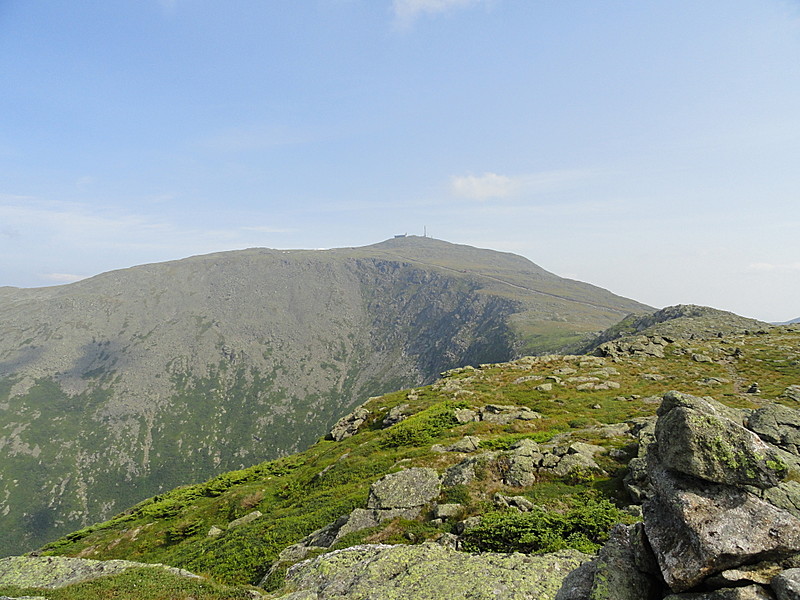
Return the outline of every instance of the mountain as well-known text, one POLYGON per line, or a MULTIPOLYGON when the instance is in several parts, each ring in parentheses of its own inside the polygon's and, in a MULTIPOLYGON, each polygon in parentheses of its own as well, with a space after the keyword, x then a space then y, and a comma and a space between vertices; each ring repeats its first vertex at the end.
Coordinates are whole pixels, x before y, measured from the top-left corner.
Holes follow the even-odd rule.
POLYGON ((788 321, 776 323, 772 324, 779 325, 784 325, 800 323, 800 317, 796 318, 788 321))
POLYGON ((432 381, 440 372, 457 366, 502 361, 522 354, 543 353, 581 343, 587 333, 605 329, 629 313, 653 309, 590 285, 559 277, 518 256, 417 237, 403 237, 364 247, 321 251, 256 249, 212 254, 111 272, 68 285, 34 289, 0 288, 0 515, 0 548, 6 555, 30 549, 69 531, 105 519, 140 500, 183 484, 308 448, 335 420, 372 395, 432 381))
MULTIPOLYGON (((377 592, 367 595, 362 585, 390 586, 395 575, 401 583, 421 569, 413 560, 415 548, 420 561, 437 560, 438 572, 426 571, 427 583, 443 588, 447 597, 494 598, 498 588, 509 598, 554 597, 554 590, 524 591, 549 567, 539 567, 509 584, 503 566, 515 550, 526 554, 513 567, 527 570, 541 552, 558 551, 552 572, 585 560, 605 541, 614 522, 632 522, 648 497, 646 457, 656 434, 682 469, 702 469, 696 475, 666 487, 676 494, 691 484, 690 497, 644 515, 655 520, 683 508, 712 538, 702 552, 725 551, 724 558, 710 557, 713 567, 746 564, 742 571, 729 570, 713 584, 729 588, 752 584, 751 560, 775 560, 776 552, 798 554, 796 521, 800 514, 800 455, 796 434, 800 421, 800 328, 791 326, 744 332, 712 331, 717 312, 674 306, 673 338, 642 332, 616 340, 627 351, 611 356, 550 355, 451 370, 430 385, 374 397, 338 423, 334 435, 301 452, 157 495, 106 521, 70 534, 40 550, 42 555, 143 561, 183 568, 209 578, 206 584, 235 586, 220 595, 192 593, 196 598, 244 598, 249 584, 275 591, 280 598, 316 597, 313 592, 290 591, 316 586, 320 598, 391 597, 377 592), (788 533, 794 545, 761 551, 752 549, 761 532, 744 541, 725 541, 762 525, 766 541, 788 533), (771 445, 756 439, 755 450, 777 454, 753 465, 744 462, 754 431, 771 445), (396 545, 371 547, 388 555, 363 556, 359 562, 329 551, 355 547, 354 553, 368 553, 365 543, 396 545), (667 398, 678 411, 671 416, 672 429, 653 425, 667 398), (760 521, 737 513, 741 504, 756 505, 769 516, 760 521), (312 556, 314 560, 292 575, 292 585, 283 582, 287 567, 312 556), (484 564, 475 564, 482 554, 462 554, 421 543, 434 540, 440 545, 486 554, 484 564), (748 485, 747 503, 731 501, 733 486, 748 485), (464 583, 473 590, 465 594, 448 586, 464 583), (703 525, 719 518, 731 520, 724 526, 703 525), (691 418, 702 405, 713 413, 691 418), (468 562, 480 576, 465 576, 468 562), (348 596, 345 584, 363 588, 348 596), (793 525, 771 527, 777 518, 793 525), (723 502, 724 510, 713 511, 713 502, 723 502), (709 316, 705 325, 697 315, 702 311, 709 316), (699 477, 718 482, 698 485, 699 477)), ((664 561, 695 581, 701 569, 681 566, 701 554, 685 550, 694 537, 680 530, 673 535, 676 551, 665 540, 683 521, 666 521, 661 539, 645 520, 647 534, 668 557, 664 561)), ((150 576, 137 571, 137 579, 117 577, 118 598, 139 598, 150 576)), ((783 567, 760 562, 763 584, 783 567)), ((648 543, 628 548, 639 565, 648 543)), ((437 598, 411 586, 403 597, 437 598)), ((666 595, 635 594, 597 597, 642 598, 666 595)), ((170 580, 176 590, 190 585, 170 580)))

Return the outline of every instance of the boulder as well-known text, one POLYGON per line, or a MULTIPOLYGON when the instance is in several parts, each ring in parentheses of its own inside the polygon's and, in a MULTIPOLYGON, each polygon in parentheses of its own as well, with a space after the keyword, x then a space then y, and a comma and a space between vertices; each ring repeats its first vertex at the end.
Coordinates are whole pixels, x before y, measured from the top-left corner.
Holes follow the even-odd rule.
POLYGON ((633 526, 616 525, 610 534, 609 540, 603 547, 594 560, 581 566, 576 573, 569 576, 556 596, 556 600, 657 600, 661 598, 664 585, 658 576, 657 566, 642 533, 641 523, 633 526))
POLYGON ((660 460, 667 468, 713 482, 734 485, 749 485, 764 488, 776 486, 786 472, 786 465, 771 448, 754 433, 736 422, 727 418, 703 399, 681 395, 676 401, 665 401, 659 409, 655 433, 660 460))
POLYGON ((789 385, 781 396, 800 402, 800 385, 789 385))
POLYGON ((458 409, 454 410, 454 415, 458 423, 462 424, 479 420, 479 416, 477 412, 466 408, 458 409))
POLYGON ((776 595, 779 600, 800 600, 800 568, 793 568, 784 571, 771 580, 771 586, 776 595))
POLYGON ((401 404, 403 405, 396 406, 390 409, 386 416, 381 423, 382 427, 385 428, 392 426, 407 418, 411 413, 409 404, 401 404))
POLYGON ((332 428, 327 437, 335 441, 340 441, 356 434, 358 429, 366 420, 371 413, 363 407, 359 407, 351 413, 341 418, 332 428))
POLYGON ((773 444, 792 454, 800 454, 800 412, 780 404, 772 404, 754 411, 747 420, 747 427, 764 440, 773 444))
POLYGON ((583 454, 567 454, 560 459, 558 463, 550 469, 555 476, 563 477, 575 472, 588 471, 588 472, 603 473, 601 468, 589 455, 583 454))
POLYGON ((433 511, 433 517, 439 519, 448 519, 456 517, 462 513, 464 508, 462 504, 454 503, 444 503, 442 504, 437 504, 433 511))
POLYGON ((573 549, 545 555, 502 554, 486 553, 474 555, 459 552, 449 547, 433 543, 425 543, 417 546, 362 545, 332 552, 298 564, 288 570, 286 578, 288 587, 296 591, 277 600, 294 600, 298 598, 321 600, 338 600, 344 598, 402 598, 406 600, 450 600, 454 598, 469 598, 473 600, 527 600, 531 598, 552 600, 567 574, 590 557, 573 549))
POLYGON ((765 559, 791 555, 800 551, 800 519, 737 487, 704 482, 669 471, 659 464, 652 465, 649 472, 654 494, 644 504, 644 525, 647 536, 657 558, 663 577, 672 590, 678 592, 690 589, 709 576, 731 568, 765 559))
POLYGON ((429 502, 438 496, 440 492, 440 479, 438 474, 434 469, 426 468, 411 468, 395 473, 389 474, 372 484, 366 508, 384 509, 407 508, 419 507, 429 502))
POLYGON ((793 481, 784 481, 777 486, 764 490, 751 490, 757 495, 771 504, 792 514, 796 517, 800 518, 800 483, 793 481))

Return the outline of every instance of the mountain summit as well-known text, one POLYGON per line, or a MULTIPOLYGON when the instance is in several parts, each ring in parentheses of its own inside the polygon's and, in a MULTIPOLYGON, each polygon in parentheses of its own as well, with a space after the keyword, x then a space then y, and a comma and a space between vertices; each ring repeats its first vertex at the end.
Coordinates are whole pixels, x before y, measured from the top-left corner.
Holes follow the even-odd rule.
POLYGON ((111 272, 68 285, 37 289, 0 288, 0 511, 5 517, 0 546, 7 553, 19 553, 94 521, 105 519, 137 501, 179 485, 297 451, 310 445, 337 419, 370 396, 432 381, 440 372, 460 365, 504 361, 521 354, 544 353, 578 344, 587 332, 605 329, 629 313, 653 309, 594 286, 559 277, 518 256, 418 237, 402 237, 365 247, 318 251, 254 249, 212 254, 111 272))

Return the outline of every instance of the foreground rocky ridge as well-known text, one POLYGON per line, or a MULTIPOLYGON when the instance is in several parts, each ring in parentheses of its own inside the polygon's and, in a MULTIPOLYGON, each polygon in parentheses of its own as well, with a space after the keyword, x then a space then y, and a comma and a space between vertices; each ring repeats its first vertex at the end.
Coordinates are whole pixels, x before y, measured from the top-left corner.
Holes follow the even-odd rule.
POLYGON ((432 381, 440 371, 454 366, 510 359, 533 334, 562 346, 565 338, 608 326, 630 311, 647 308, 589 285, 560 278, 520 257, 423 238, 404 238, 369 247, 318 251, 250 250, 216 254, 110 272, 71 285, 34 289, 0 288, 0 514, 8 518, 0 533, 0 554, 31 549, 62 534, 108 517, 153 494, 308 447, 338 418, 367 397, 403 387, 432 381))
POLYGON ((630 598, 659 598, 674 592, 689 598, 767 597, 784 599, 778 589, 791 589, 796 548, 797 424, 800 334, 792 328, 775 328, 764 333, 734 334, 689 340, 651 338, 614 355, 529 357, 508 363, 452 370, 436 384, 372 399, 334 428, 331 436, 301 455, 265 464, 154 498, 112 521, 75 533, 44 551, 96 558, 128 558, 170 564, 229 583, 250 582, 293 600, 318 597, 357 598, 377 573, 417 572, 416 560, 434 552, 441 566, 436 580, 442 587, 457 586, 459 565, 468 555, 492 565, 494 555, 525 557, 567 551, 566 540, 592 554, 605 540, 596 534, 623 520, 595 560, 562 583, 566 569, 547 579, 545 599, 579 588, 586 598, 603 598, 610 577, 614 590, 631 589, 630 598), (780 522, 779 532, 741 530, 745 544, 732 535, 751 522, 780 522), (354 547, 351 561, 328 560, 329 553, 354 547), (711 519, 729 512, 732 503, 735 527, 711 519), (607 509, 604 498, 611 498, 626 511, 607 509), (637 514, 644 503, 644 524, 631 524, 637 514), (362 565, 364 570, 339 569, 336 564, 362 565), (663 358, 647 351, 658 345, 663 358), (714 543, 701 542, 708 530, 714 543), (689 392, 668 395, 670 388, 689 392), (693 524, 692 514, 706 515, 693 524), (413 545, 393 550, 397 543, 413 545))
POLYGON ((713 400, 669 392, 659 408, 653 436, 644 434, 641 448, 647 462, 646 481, 636 483, 646 489, 643 524, 617 528, 597 558, 571 574, 556 600, 580 600, 586 598, 705 600, 776 598, 783 600, 795 599, 800 588, 800 465, 800 452, 787 452, 759 438, 748 426, 768 415, 789 414, 795 422, 780 425, 781 434, 794 439, 800 432, 800 411, 773 404, 753 411, 735 411, 713 400))

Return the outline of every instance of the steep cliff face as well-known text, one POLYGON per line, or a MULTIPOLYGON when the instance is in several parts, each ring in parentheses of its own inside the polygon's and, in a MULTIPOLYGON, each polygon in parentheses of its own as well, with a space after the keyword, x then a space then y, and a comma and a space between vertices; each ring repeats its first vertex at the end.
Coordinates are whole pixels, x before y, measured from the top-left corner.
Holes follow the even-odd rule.
MULTIPOLYGON (((431 381, 439 372, 457 365, 507 360, 521 340, 512 318, 533 311, 545 287, 561 280, 519 257, 427 240, 408 240, 363 248, 322 251, 286 251, 259 249, 209 255, 108 273, 67 286, 37 289, 0 288, 0 512, 5 520, 0 532, 0 546, 7 555, 35 547, 62 533, 108 517, 139 500, 175 486, 300 450, 315 441, 337 418, 371 395, 431 381)), ((593 318, 594 329, 605 327, 638 304, 618 297, 616 309, 599 311, 593 318)), ((575 330, 586 330, 586 301, 582 296, 564 304, 578 307, 575 330)))

